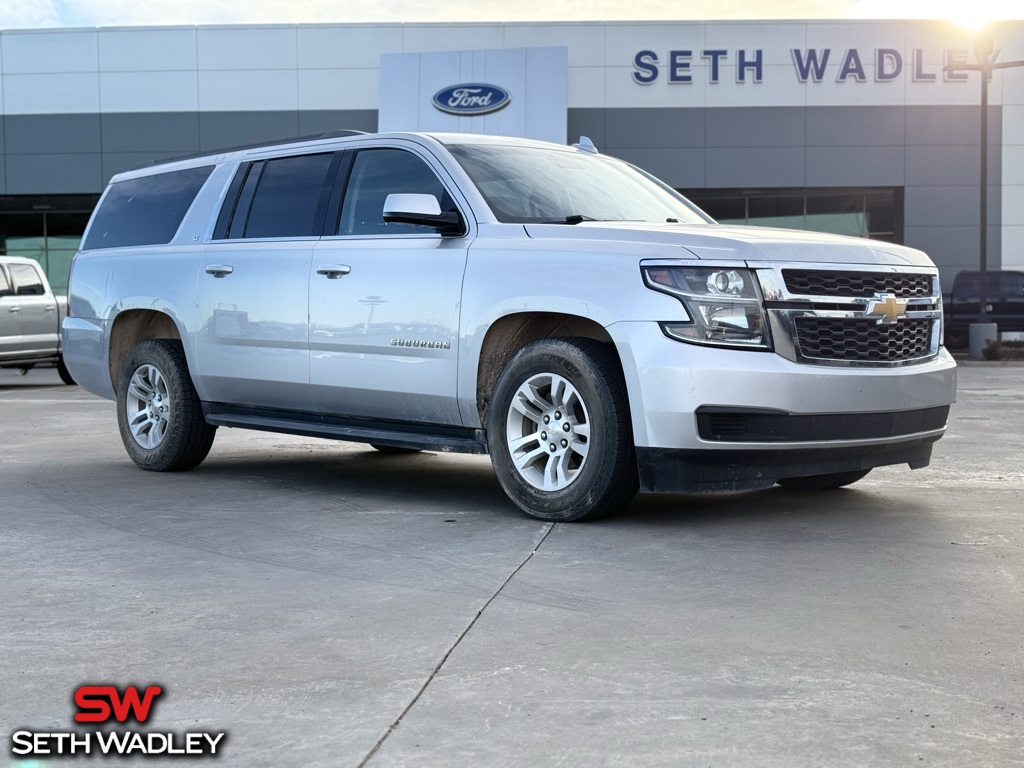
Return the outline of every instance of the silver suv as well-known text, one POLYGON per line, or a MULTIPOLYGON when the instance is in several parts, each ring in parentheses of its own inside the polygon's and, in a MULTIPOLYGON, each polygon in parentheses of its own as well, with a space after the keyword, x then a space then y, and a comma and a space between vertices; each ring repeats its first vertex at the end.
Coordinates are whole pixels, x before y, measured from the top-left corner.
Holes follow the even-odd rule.
POLYGON ((515 139, 466 135, 381 134, 325 137, 173 162, 115 176, 103 196, 71 268, 70 315, 62 325, 66 363, 84 388, 116 401, 121 435, 129 455, 143 470, 190 470, 206 458, 219 425, 363 442, 387 452, 428 450, 487 453, 509 498, 527 513, 542 520, 577 521, 617 510, 637 492, 689 492, 766 488, 825 489, 849 485, 880 465, 926 466, 955 396, 955 363, 941 346, 941 295, 937 271, 924 253, 888 243, 794 231, 718 225, 669 187, 635 166, 598 154, 588 140, 572 147, 515 139))

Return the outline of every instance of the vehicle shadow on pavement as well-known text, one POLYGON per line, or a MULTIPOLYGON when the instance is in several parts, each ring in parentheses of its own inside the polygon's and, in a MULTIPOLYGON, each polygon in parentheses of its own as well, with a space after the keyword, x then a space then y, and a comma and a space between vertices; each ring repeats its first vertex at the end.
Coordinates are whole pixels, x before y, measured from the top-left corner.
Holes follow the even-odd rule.
MULTIPOLYGON (((343 506, 355 506, 369 511, 399 503, 414 505, 421 502, 425 509, 517 516, 522 515, 506 498, 486 457, 449 455, 428 452, 412 455, 386 455, 369 448, 337 450, 330 443, 294 446, 273 454, 212 455, 195 473, 219 482, 259 475, 260 481, 278 491, 322 495, 343 506)), ((687 527, 728 524, 753 520, 813 520, 841 516, 874 519, 893 518, 897 506, 899 515, 928 511, 927 505, 901 498, 897 505, 891 496, 875 493, 869 481, 860 486, 827 491, 792 491, 776 487, 755 491, 703 494, 639 494, 619 513, 587 525, 621 524, 630 526, 687 527)))
POLYGON ((44 390, 60 390, 75 391, 80 388, 64 384, 58 377, 56 368, 33 369, 23 376, 12 369, 0 369, 0 392, 44 390))
POLYGON ((896 502, 892 496, 875 493, 868 483, 861 486, 822 491, 794 491, 776 487, 761 490, 729 493, 638 495, 616 519, 633 524, 657 527, 684 526, 690 528, 705 526, 717 526, 754 521, 766 522, 774 520, 793 522, 855 520, 875 523, 887 520, 905 522, 908 515, 927 513, 930 509, 927 504, 903 498, 896 502))
POLYGON ((435 512, 445 509, 462 512, 483 510, 515 516, 518 512, 508 501, 491 468, 489 460, 483 456, 452 456, 427 452, 411 455, 393 455, 380 453, 370 447, 338 449, 334 444, 327 442, 300 446, 291 446, 271 454, 216 455, 216 451, 193 473, 222 482, 258 473, 261 482, 282 493, 298 492, 330 498, 335 503, 367 510, 419 503, 435 512))
POLYGON ((0 381, 0 392, 9 392, 58 391, 74 391, 79 388, 61 383, 49 384, 51 383, 33 382, 27 381, 22 383, 20 382, 0 381))

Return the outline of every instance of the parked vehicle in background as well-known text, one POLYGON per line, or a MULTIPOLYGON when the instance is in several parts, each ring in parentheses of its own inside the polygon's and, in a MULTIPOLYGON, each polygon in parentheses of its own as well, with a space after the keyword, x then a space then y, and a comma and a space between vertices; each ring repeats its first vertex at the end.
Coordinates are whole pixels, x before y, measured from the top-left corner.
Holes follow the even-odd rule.
POLYGON ((70 369, 87 390, 115 400, 125 449, 139 467, 158 471, 191 469, 204 460, 221 425, 365 442, 386 452, 428 450, 488 453, 507 496, 526 513, 543 520, 578 521, 617 510, 636 493, 741 490, 781 485, 794 489, 838 489, 889 463, 926 467, 955 396, 955 363, 941 346, 941 296, 937 269, 924 253, 896 245, 816 233, 719 225, 673 190, 640 169, 599 154, 588 140, 572 147, 509 138, 447 134, 385 134, 334 137, 207 156, 121 174, 112 180, 94 213, 70 273, 70 311, 63 331, 70 369))
POLYGON ((12 256, 0 256, 0 368, 15 368, 24 373, 37 366, 56 366, 62 380, 67 384, 75 383, 63 362, 60 328, 67 306, 66 297, 55 297, 43 271, 37 262, 31 259, 12 256))
MULTIPOLYGON (((1024 272, 1009 270, 986 272, 986 311, 985 322, 995 323, 1000 334, 1011 332, 1024 332, 1024 272)), ((955 349, 967 348, 969 338, 969 326, 980 319, 980 273, 976 271, 961 271, 955 276, 949 297, 944 306, 944 312, 946 333, 945 342, 948 347, 955 349)))

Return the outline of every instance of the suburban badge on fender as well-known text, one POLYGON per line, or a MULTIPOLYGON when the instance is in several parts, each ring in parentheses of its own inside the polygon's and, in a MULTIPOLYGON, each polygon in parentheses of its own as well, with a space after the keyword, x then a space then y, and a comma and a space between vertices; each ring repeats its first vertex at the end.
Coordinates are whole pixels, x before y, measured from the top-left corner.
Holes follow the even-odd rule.
POLYGON ((511 94, 500 86, 478 83, 469 83, 447 87, 437 92, 433 97, 432 102, 437 109, 450 114, 471 116, 490 113, 500 110, 509 104, 511 100, 511 94))
POLYGON ((446 341, 442 341, 406 339, 399 339, 393 338, 389 341, 391 346, 411 347, 417 348, 440 349, 451 349, 451 343, 446 341))

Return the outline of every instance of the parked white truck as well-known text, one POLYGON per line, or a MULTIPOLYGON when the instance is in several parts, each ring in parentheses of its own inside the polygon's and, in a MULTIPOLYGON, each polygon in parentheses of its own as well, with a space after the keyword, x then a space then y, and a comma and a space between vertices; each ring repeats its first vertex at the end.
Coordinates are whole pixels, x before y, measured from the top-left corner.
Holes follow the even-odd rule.
POLYGON ((66 298, 54 296, 47 279, 39 264, 31 259, 13 256, 0 256, 0 368, 13 368, 25 373, 37 366, 56 366, 62 380, 67 384, 75 384, 63 361, 60 328, 66 309, 66 298))
POLYGON ((116 401, 120 430, 128 454, 144 470, 192 469, 206 458, 219 425, 366 442, 385 451, 441 450, 487 453, 510 500, 527 513, 543 520, 580 520, 615 511, 639 491, 684 492, 765 488, 824 489, 849 485, 881 465, 927 466, 955 396, 955 364, 942 346, 941 292, 936 268, 924 253, 898 245, 815 233, 718 225, 668 186, 627 163, 602 156, 586 140, 572 147, 509 138, 445 134, 383 134, 326 137, 188 159, 115 176, 98 205, 72 267, 64 341, 69 368, 85 389, 116 401))

